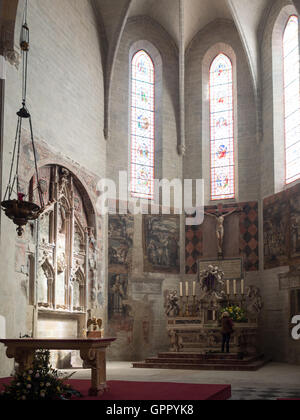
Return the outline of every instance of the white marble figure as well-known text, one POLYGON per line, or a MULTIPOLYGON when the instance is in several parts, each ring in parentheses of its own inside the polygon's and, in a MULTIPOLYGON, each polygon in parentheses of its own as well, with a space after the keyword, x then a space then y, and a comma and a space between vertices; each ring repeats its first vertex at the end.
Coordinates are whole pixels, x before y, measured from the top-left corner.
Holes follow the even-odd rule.
POLYGON ((223 251, 224 233, 224 224, 225 218, 236 212, 240 212, 240 209, 235 209, 225 214, 221 212, 218 212, 217 214, 205 212, 205 215, 212 217, 217 220, 216 229, 216 235, 217 239, 218 253, 219 255, 223 255, 223 251))

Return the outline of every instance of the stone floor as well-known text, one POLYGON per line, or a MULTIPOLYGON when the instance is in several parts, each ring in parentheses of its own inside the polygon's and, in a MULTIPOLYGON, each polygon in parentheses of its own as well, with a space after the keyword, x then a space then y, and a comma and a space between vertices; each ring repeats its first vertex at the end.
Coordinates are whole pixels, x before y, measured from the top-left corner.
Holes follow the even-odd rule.
MULTIPOLYGON (((258 371, 254 372, 199 371, 140 369, 135 369, 131 368, 131 363, 127 362, 108 362, 107 367, 107 374, 108 380, 119 380, 136 381, 159 382, 197 383, 206 384, 231 384, 232 388, 232 400, 269 400, 281 398, 286 399, 291 399, 300 398, 300 366, 295 366, 286 364, 270 363, 258 371)), ((90 379, 90 370, 77 370, 73 378, 76 379, 90 379)))

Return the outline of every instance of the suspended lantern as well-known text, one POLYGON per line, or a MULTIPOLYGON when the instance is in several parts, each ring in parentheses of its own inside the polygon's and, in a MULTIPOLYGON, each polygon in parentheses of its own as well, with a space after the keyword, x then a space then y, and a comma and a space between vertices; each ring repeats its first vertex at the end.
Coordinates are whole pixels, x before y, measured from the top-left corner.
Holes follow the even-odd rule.
POLYGON ((4 198, 1 204, 2 209, 4 210, 7 217, 12 220, 17 227, 18 236, 22 236, 27 223, 38 218, 44 207, 43 195, 39 180, 36 153, 31 116, 26 106, 27 86, 28 64, 29 42, 29 28, 27 24, 27 0, 26 2, 24 17, 20 40, 20 45, 22 53, 23 68, 22 69, 22 107, 17 113, 18 119, 12 159, 10 171, 9 180, 4 198), (26 195, 21 191, 19 169, 20 159, 22 152, 22 132, 23 120, 28 120, 29 124, 31 140, 35 166, 35 174, 40 205, 26 200, 26 195))

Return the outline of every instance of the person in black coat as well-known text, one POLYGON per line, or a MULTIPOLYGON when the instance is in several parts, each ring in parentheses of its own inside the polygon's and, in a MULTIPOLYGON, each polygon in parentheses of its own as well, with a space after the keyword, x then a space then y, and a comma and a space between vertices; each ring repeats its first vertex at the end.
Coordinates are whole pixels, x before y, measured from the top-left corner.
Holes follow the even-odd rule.
POLYGON ((222 322, 221 320, 222 326, 222 330, 221 328, 222 336, 222 353, 224 353, 225 349, 225 344, 226 346, 226 352, 229 353, 230 351, 230 342, 231 336, 233 332, 233 322, 228 312, 224 312, 222 316, 222 322))

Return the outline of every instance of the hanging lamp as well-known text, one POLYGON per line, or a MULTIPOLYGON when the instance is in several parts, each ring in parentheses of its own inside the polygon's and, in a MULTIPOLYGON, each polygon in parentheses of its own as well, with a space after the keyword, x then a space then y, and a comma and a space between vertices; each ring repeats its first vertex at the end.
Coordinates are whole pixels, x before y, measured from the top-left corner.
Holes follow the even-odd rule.
POLYGON ((20 43, 22 58, 22 107, 17 113, 18 119, 12 159, 10 170, 9 180, 3 202, 2 200, 1 206, 8 218, 12 220, 17 227, 18 236, 22 236, 24 232, 24 228, 29 221, 36 220, 44 209, 44 203, 42 190, 40 184, 37 163, 36 153, 31 116, 26 105, 27 89, 28 64, 29 44, 29 29, 27 21, 28 0, 26 0, 23 24, 21 32, 20 43), (28 120, 35 167, 35 174, 39 201, 39 205, 35 203, 26 200, 26 195, 21 191, 19 169, 21 155, 23 150, 21 146, 22 142, 22 128, 24 120, 28 120))

